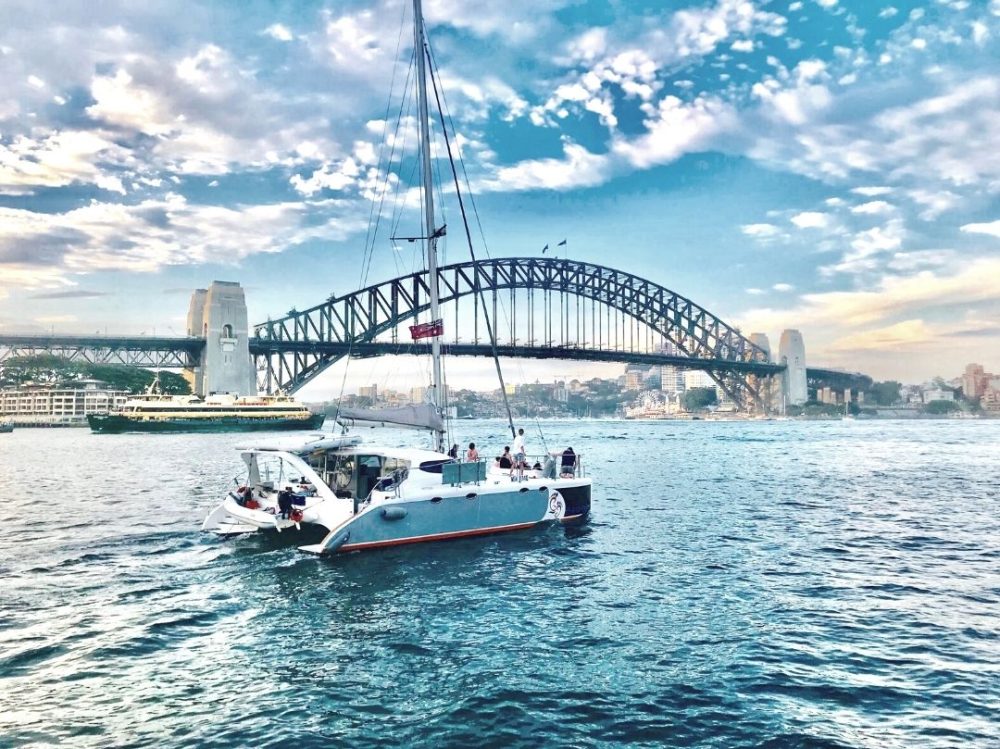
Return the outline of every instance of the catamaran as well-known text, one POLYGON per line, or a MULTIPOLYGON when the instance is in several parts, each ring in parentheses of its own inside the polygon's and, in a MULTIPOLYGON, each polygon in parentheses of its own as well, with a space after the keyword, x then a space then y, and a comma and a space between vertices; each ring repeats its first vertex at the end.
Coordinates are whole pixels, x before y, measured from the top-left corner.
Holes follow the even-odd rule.
MULTIPOLYGON (((414 335, 431 338, 432 380, 426 404, 394 409, 340 409, 338 419, 345 434, 320 433, 292 441, 252 443, 240 449, 248 476, 207 515, 201 529, 222 535, 303 530, 303 526, 317 526, 326 530, 320 543, 300 545, 302 551, 329 554, 519 530, 547 523, 579 521, 590 513, 592 480, 585 475, 581 456, 569 450, 517 462, 511 467, 457 459, 445 453, 444 384, 441 360, 437 243, 445 229, 436 224, 428 110, 427 68, 431 62, 420 0, 413 0, 414 41, 425 236, 411 239, 423 242, 428 273, 430 321, 410 328, 414 335), (357 423, 390 425, 428 430, 433 436, 433 449, 389 448, 367 445, 346 429, 357 423)), ((501 390, 505 391, 489 315, 485 316, 501 390)), ((508 407, 508 421, 514 438, 513 421, 508 407)), ((466 236, 472 251, 471 235, 466 224, 466 236)), ((456 174, 456 194, 461 201, 456 174)))

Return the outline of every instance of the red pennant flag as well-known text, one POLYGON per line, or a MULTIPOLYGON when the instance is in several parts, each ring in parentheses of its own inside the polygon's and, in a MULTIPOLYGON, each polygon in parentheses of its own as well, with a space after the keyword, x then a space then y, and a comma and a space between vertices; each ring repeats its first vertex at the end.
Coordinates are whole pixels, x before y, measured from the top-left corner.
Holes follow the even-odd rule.
POLYGON ((432 338, 444 335, 443 319, 439 319, 430 322, 414 325, 409 327, 413 341, 425 338, 432 338))

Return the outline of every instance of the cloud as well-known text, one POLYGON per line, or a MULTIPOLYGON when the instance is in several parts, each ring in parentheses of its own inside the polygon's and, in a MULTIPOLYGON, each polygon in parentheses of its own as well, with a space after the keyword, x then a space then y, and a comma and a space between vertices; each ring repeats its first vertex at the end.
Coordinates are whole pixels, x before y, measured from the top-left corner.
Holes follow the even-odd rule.
POLYGON ((960 230, 965 233, 982 234, 995 237, 1000 238, 1000 220, 990 222, 965 224, 961 226, 960 230))
POLYGON ((486 191, 518 191, 544 189, 549 190, 565 190, 596 185, 605 181, 609 173, 611 164, 607 155, 592 153, 582 146, 567 140, 563 144, 563 158, 548 158, 527 160, 497 169, 495 175, 480 182, 479 189, 486 191))
POLYGON ((799 305, 787 310, 762 309, 752 310, 741 317, 744 329, 765 330, 779 329, 794 324, 803 328, 835 330, 896 322, 891 318, 900 317, 926 316, 934 312, 956 307, 967 308, 971 305, 996 300, 996 291, 1000 286, 1000 258, 981 258, 968 263, 951 273, 938 273, 928 270, 906 275, 884 275, 867 290, 809 293, 801 295, 799 305))
POLYGON ((790 219, 793 224, 799 228, 808 229, 824 229, 830 226, 831 219, 829 214, 821 212, 809 211, 805 211, 797 214, 790 219))
POLYGON ((102 292, 93 290, 79 289, 72 289, 70 290, 32 294, 30 298, 35 299, 48 299, 52 300, 61 299, 87 299, 103 297, 110 295, 106 292, 102 292))
POLYGON ((793 291, 795 287, 791 284, 787 283, 777 283, 772 286, 772 288, 774 291, 783 293, 793 291))
POLYGON ((125 163, 126 151, 100 132, 76 130, 42 133, 37 137, 17 136, 6 145, 0 141, 0 194, 16 195, 29 194, 39 187, 58 187, 101 180, 108 185, 113 185, 114 178, 103 175, 96 162, 125 163))
POLYGON ((775 225, 767 223, 746 224, 740 227, 742 233, 755 238, 764 239, 775 237, 781 234, 781 230, 775 225))
POLYGON ((854 206, 850 209, 852 213, 864 215, 880 215, 894 211, 894 206, 887 202, 883 201, 870 201, 865 203, 854 206))
POLYGON ((278 22, 267 27, 262 33, 276 40, 284 42, 288 42, 293 40, 294 36, 288 27, 278 22))
POLYGON ((357 201, 324 200, 313 203, 278 203, 228 207, 191 204, 180 195, 168 195, 165 199, 147 200, 131 205, 95 202, 61 213, 41 214, 25 210, 0 207, 0 285, 15 288, 48 288, 69 285, 75 275, 103 271, 152 272, 173 264, 234 263, 252 254, 277 252, 311 239, 341 240, 367 227, 367 213, 357 201))

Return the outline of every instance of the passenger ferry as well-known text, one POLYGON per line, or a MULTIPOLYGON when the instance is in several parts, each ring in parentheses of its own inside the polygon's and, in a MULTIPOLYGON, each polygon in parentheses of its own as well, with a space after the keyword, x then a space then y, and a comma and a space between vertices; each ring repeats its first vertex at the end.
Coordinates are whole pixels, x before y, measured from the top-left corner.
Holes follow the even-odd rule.
POLYGON ((313 414, 305 405, 286 395, 268 395, 241 397, 227 394, 209 396, 203 399, 193 395, 172 396, 154 392, 150 392, 127 402, 120 412, 87 415, 88 422, 93 432, 108 433, 135 432, 199 432, 313 430, 321 427, 325 417, 323 413, 313 414))

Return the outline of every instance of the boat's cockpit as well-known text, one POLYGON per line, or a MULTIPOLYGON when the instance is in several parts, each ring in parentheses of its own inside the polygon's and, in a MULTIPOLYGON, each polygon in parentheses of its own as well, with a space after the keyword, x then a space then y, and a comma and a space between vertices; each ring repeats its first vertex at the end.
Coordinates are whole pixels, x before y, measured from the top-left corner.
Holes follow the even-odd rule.
POLYGON ((348 444, 335 440, 320 440, 314 443, 288 447, 268 446, 245 448, 242 454, 249 470, 246 485, 257 489, 263 494, 289 488, 296 492, 296 486, 304 486, 321 498, 351 500, 356 507, 370 498, 374 492, 398 494, 404 482, 415 480, 420 485, 441 482, 441 465, 453 461, 445 456, 428 450, 368 448, 353 441, 348 444))

